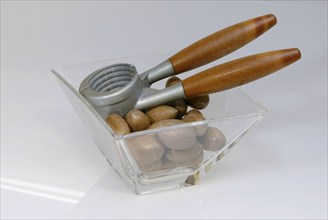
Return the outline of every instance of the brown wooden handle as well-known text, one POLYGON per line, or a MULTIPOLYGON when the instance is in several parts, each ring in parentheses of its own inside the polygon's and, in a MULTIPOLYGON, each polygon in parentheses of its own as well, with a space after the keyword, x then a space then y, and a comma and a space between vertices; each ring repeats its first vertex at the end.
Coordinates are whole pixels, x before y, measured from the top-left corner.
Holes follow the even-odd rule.
POLYGON ((179 52, 171 57, 169 59, 174 68, 176 74, 178 74, 201 66, 211 62, 224 56, 236 50, 245 45, 259 36, 268 30, 275 25, 277 21, 275 16, 271 14, 251 19, 234 25, 212 34, 198 41, 184 49, 179 52))
POLYGON ((199 73, 184 80, 182 82, 186 97, 194 97, 213 93, 225 90, 245 84, 270 74, 289 65, 290 64, 300 59, 301 54, 298 48, 292 48, 288 49, 267 52, 246 57, 231 61, 214 67, 199 73))

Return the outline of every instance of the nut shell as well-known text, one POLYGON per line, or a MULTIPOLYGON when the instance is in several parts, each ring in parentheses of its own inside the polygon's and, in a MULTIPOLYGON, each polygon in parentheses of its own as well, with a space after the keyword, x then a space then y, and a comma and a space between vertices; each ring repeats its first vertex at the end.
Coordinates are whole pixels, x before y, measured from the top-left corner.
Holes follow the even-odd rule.
POLYGON ((179 165, 178 164, 174 162, 169 160, 165 157, 163 157, 162 160, 162 170, 170 170, 175 168, 179 165))
POLYGON ((196 109, 200 109, 198 110, 205 109, 208 105, 210 100, 209 95, 205 95, 201 96, 189 98, 186 101, 187 105, 188 105, 193 108, 196 109))
MULTIPOLYGON (((206 120, 202 113, 200 111, 193 109, 188 112, 183 119, 183 121, 188 122, 194 122, 206 120)), ((194 127, 196 131, 197 136, 201 136, 204 135, 207 130, 208 126, 207 124, 201 124, 203 125, 198 125, 194 127)))
POLYGON ((127 114, 125 119, 132 131, 139 131, 147 129, 150 125, 150 121, 147 115, 141 111, 136 109, 133 109, 127 114))
POLYGON ((170 106, 171 106, 177 110, 178 111, 177 114, 176 118, 181 118, 186 114, 188 107, 185 100, 183 99, 179 99, 174 101, 173 101, 169 103, 166 104, 170 106))
POLYGON ((118 114, 114 113, 115 114, 110 114, 106 119, 106 123, 111 127, 115 134, 122 135, 130 133, 130 129, 129 126, 123 118, 123 117, 118 114))
POLYGON ((201 141, 204 146, 204 148, 202 149, 209 151, 217 151, 221 149, 225 144, 226 142, 226 138, 224 134, 218 129, 214 127, 209 127, 204 135, 204 136, 201 137, 201 141))
POLYGON ((178 163, 176 164, 179 166, 188 166, 197 165, 201 163, 203 161, 204 157, 204 151, 201 151, 199 155, 195 158, 190 160, 178 163))
POLYGON ((164 119, 166 120, 162 120, 152 124, 148 127, 148 131, 149 129, 153 129, 163 127, 175 125, 179 124, 183 124, 186 122, 176 119, 164 119))
POLYGON ((189 166, 198 165, 203 161, 204 157, 204 152, 205 151, 201 150, 198 156, 193 159, 186 161, 177 163, 170 160, 168 160, 165 156, 162 160, 162 170, 166 170, 173 169, 179 167, 184 167, 189 166))
POLYGON ((188 161, 193 159, 197 157, 201 152, 203 148, 203 145, 198 141, 196 141, 194 145, 191 147, 185 150, 175 150, 167 149, 165 153, 165 157, 169 160, 178 163, 188 161))
POLYGON ((143 136, 132 137, 134 138, 129 138, 126 142, 128 148, 133 157, 140 167, 144 167, 154 163, 160 160, 163 155, 164 155, 165 149, 161 142, 159 141, 155 135, 141 135, 143 136))
POLYGON ((145 172, 146 173, 157 171, 162 169, 162 160, 159 160, 155 162, 146 166, 144 166, 140 167, 141 171, 145 172))
MULTIPOLYGON (((194 128, 192 127, 182 127, 180 128, 174 128, 158 132, 158 136, 162 143, 167 147, 171 149, 178 150, 185 150, 191 147, 195 144, 196 138, 196 133, 194 128)), ((175 119, 168 119, 160 121, 159 121, 151 125, 148 129, 158 128, 163 127, 175 125, 184 124, 185 122, 175 119)))
POLYGON ((179 111, 174 108, 170 106, 166 105, 160 105, 149 110, 146 114, 147 115, 149 119, 151 124, 152 124, 159 121, 167 119, 172 119, 176 118, 178 112, 179 111))

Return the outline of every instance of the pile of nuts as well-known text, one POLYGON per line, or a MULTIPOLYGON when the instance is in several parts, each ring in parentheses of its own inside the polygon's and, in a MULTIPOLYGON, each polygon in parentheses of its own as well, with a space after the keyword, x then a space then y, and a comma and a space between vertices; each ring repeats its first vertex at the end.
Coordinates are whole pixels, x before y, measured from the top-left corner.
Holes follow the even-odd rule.
MULTIPOLYGON (((218 129, 214 127, 210 127, 206 124, 202 124, 195 126, 178 126, 178 128, 165 129, 155 134, 148 134, 126 138, 126 145, 143 172, 150 172, 158 170, 171 169, 175 167, 197 165, 203 161, 204 151, 218 151, 225 145, 226 139, 223 133, 218 129)), ((205 118, 199 110, 206 108, 209 102, 209 96, 207 95, 186 100, 182 99, 169 103, 155 107, 144 112, 136 109, 131 110, 124 118, 118 114, 111 114, 106 118, 106 122, 116 134, 124 135, 133 132, 158 128, 174 125, 178 125, 191 122, 203 121, 205 118), (188 106, 194 108, 187 112, 188 106)), ((166 88, 181 81, 178 77, 174 76, 167 80, 166 88)))

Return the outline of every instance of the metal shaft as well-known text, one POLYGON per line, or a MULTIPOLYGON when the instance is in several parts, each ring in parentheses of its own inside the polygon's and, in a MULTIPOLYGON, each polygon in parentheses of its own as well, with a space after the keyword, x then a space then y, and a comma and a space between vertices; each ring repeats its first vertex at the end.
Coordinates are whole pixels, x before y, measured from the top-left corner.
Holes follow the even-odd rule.
POLYGON ((160 80, 176 74, 172 65, 170 61, 168 60, 166 60, 151 69, 141 74, 140 75, 141 80, 142 80, 145 87, 150 87, 151 84, 160 80))
POLYGON ((185 95, 182 84, 178 83, 171 86, 167 88, 161 90, 157 90, 149 88, 145 88, 141 97, 138 101, 134 108, 142 110, 148 109, 159 105, 167 103, 171 101, 183 98, 184 99, 186 98, 185 95))

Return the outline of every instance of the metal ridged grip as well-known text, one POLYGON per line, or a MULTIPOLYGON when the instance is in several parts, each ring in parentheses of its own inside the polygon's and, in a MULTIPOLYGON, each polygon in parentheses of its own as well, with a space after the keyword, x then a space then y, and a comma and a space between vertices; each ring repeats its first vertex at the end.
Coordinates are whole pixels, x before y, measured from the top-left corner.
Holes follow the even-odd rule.
POLYGON ((89 84, 89 86, 93 91, 98 92, 108 92, 114 89, 122 87, 129 83, 132 79, 135 71, 133 66, 132 66, 128 64, 116 64, 118 65, 113 65, 101 70, 96 72, 90 79, 89 84))

